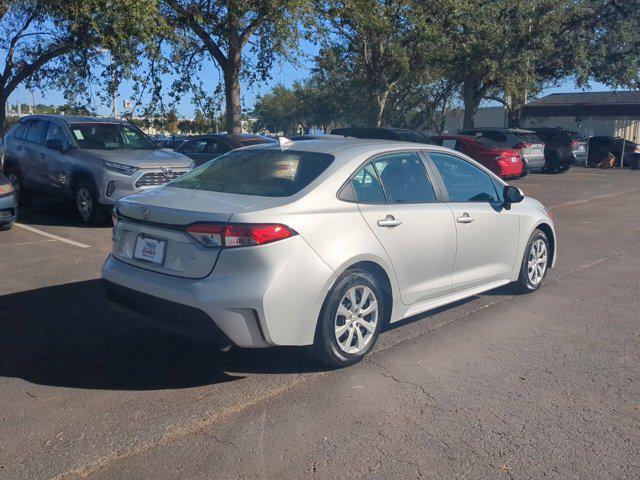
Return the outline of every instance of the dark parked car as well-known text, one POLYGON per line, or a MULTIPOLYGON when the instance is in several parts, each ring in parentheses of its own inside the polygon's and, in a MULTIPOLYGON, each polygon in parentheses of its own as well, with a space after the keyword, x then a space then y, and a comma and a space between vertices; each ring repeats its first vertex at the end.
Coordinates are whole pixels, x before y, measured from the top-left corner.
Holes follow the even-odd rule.
POLYGON ((539 171, 545 168, 544 148, 544 144, 533 131, 513 128, 475 128, 460 132, 461 135, 468 135, 486 138, 500 146, 508 148, 514 148, 520 150, 520 156, 525 168, 522 175, 532 171, 539 171))
POLYGON ((588 166, 597 166, 599 162, 607 158, 610 153, 614 155, 616 159, 616 165, 620 166, 620 159, 624 142, 624 161, 623 166, 630 167, 636 169, 640 168, 640 144, 627 140, 626 142, 621 138, 617 137, 599 136, 594 136, 589 138, 588 166))
POLYGON ((350 136, 351 137, 367 139, 377 139, 403 141, 407 142, 429 144, 433 144, 433 141, 425 134, 408 129, 396 128, 384 128, 362 127, 346 127, 331 130, 332 135, 350 136))
POLYGON ((18 201, 14 187, 6 177, 0 172, 0 231, 4 230, 8 230, 12 227, 17 215, 18 201))
POLYGON ((459 135, 439 135, 431 137, 436 144, 461 152, 477 161, 489 169, 502 178, 516 178, 522 175, 523 167, 520 157, 519 150, 511 148, 502 147, 485 138, 459 135))
POLYGON ((553 128, 541 127, 539 128, 531 128, 541 140, 545 142, 545 170, 550 173, 555 172, 563 172, 569 169, 571 165, 575 164, 584 165, 587 154, 587 142, 579 133, 561 128, 553 128))
POLYGON ((208 161, 229 151, 248 146, 266 143, 274 143, 277 141, 272 138, 260 135, 248 134, 229 135, 227 134, 211 134, 191 138, 182 143, 176 150, 176 151, 189 157, 195 161, 195 166, 200 166, 208 161))

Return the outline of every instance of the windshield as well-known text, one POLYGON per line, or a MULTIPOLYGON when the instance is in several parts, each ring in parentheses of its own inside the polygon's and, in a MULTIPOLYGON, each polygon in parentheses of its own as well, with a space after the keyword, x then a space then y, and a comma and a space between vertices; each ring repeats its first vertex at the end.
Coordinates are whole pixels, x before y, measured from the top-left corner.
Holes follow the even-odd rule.
POLYGON ((335 160, 332 155, 312 152, 253 149, 232 151, 182 176, 169 184, 173 187, 238 194, 275 197, 285 197, 295 194, 317 178, 335 160))
POLYGON ((124 124, 96 123, 77 123, 68 125, 80 149, 113 150, 123 149, 138 150, 150 150, 160 148, 151 139, 138 129, 132 126, 124 124))

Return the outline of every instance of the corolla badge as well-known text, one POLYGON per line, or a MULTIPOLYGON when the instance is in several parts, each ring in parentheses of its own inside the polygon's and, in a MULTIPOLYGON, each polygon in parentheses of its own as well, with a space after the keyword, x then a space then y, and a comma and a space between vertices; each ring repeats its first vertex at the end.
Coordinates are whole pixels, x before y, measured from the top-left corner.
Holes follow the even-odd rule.
POLYGON ((145 207, 144 207, 140 209, 140 214, 143 220, 149 220, 150 218, 150 210, 145 207))

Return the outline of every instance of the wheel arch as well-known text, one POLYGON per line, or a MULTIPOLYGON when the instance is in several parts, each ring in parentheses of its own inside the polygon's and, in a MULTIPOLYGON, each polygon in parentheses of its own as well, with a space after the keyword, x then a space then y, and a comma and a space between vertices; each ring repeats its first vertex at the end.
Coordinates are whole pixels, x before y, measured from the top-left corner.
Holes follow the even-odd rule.
POLYGON ((549 241, 550 252, 551 260, 548 264, 552 267, 555 266, 556 254, 556 237, 554 229, 552 228, 550 224, 545 222, 540 222, 542 223, 537 224, 535 228, 541 230, 547 237, 549 241))
POLYGON ((97 183, 94 176, 92 172, 86 169, 77 167, 72 169, 70 183, 69 183, 71 190, 70 194, 73 196, 77 187, 78 183, 83 180, 91 182, 97 191, 97 183))

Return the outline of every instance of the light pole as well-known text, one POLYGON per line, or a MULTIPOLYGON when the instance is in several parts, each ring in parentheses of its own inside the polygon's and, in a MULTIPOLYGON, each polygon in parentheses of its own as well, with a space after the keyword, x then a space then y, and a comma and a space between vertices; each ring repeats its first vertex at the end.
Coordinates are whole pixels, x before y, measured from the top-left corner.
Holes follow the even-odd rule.
POLYGON ((109 67, 112 68, 112 83, 114 90, 112 96, 112 113, 114 118, 118 118, 117 99, 117 92, 115 88, 115 72, 113 69, 113 64, 111 51, 107 49, 103 48, 98 48, 98 53, 108 53, 108 59, 109 67))

